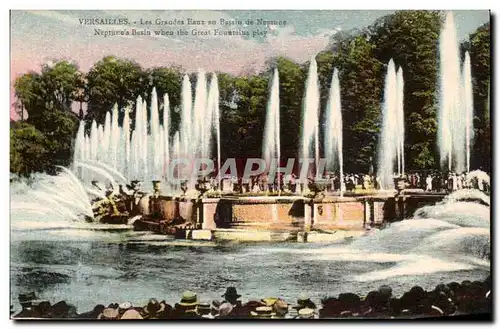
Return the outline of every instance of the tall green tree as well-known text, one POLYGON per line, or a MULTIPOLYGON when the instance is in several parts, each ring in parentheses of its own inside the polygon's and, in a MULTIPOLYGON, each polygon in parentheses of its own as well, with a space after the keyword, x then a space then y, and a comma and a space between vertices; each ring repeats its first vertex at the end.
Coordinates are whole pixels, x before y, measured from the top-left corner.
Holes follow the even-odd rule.
POLYGON ((48 112, 55 111, 63 111, 72 112, 72 103, 77 99, 79 86, 81 88, 83 83, 82 80, 83 75, 78 69, 76 64, 64 60, 48 64, 44 64, 41 69, 41 73, 30 72, 21 76, 16 79, 14 84, 15 92, 21 107, 25 109, 28 114, 28 122, 34 124, 37 128, 43 126, 44 118, 48 112))
POLYGON ((381 78, 382 65, 374 54, 375 46, 362 34, 337 44, 337 53, 334 60, 338 62, 341 91, 344 150, 344 172, 368 172, 376 157, 376 151, 380 125, 380 115, 382 82, 381 78))
POLYGON ((268 79, 262 76, 238 77, 234 78, 228 75, 219 75, 219 79, 221 94, 229 98, 227 99, 221 98, 221 126, 222 144, 221 149, 223 158, 232 157, 240 158, 251 157, 260 157, 261 153, 263 130, 263 123, 267 96, 268 79))
POLYGON ((328 101, 329 93, 333 72, 335 67, 339 66, 338 58, 333 51, 322 51, 316 56, 316 60, 318 68, 318 77, 320 89, 320 95, 321 99, 320 104, 321 111, 324 112, 328 101))
POLYGON ((71 163, 74 145, 73 144, 78 128, 78 118, 75 113, 64 111, 50 111, 45 114, 38 129, 43 133, 46 138, 50 141, 48 145, 48 150, 52 165, 56 165, 67 166, 71 163))
MULTIPOLYGON (((89 71, 86 77, 87 81, 88 105, 86 118, 89 123, 93 118, 99 123, 103 123, 107 112, 111 109, 116 102, 121 111, 125 106, 134 104, 138 96, 145 97, 150 86, 147 83, 146 77, 139 64, 130 60, 118 58, 113 56, 108 56, 97 62, 89 71)), ((135 111, 131 111, 131 117, 135 119, 135 111)))
POLYGON ((158 100, 160 104, 160 120, 163 125, 163 95, 168 93, 169 99, 171 122, 172 126, 177 127, 179 119, 179 116, 172 116, 173 110, 181 105, 181 98, 182 82, 184 71, 179 67, 155 67, 157 68, 152 68, 145 71, 146 81, 148 81, 149 87, 150 90, 146 90, 146 98, 149 105, 151 100, 151 94, 150 92, 154 86, 157 92, 158 100))
POLYGON ((439 35, 441 28, 442 17, 440 11, 422 11, 399 11, 393 14, 381 18, 368 28, 368 37, 374 45, 374 53, 378 60, 385 64, 392 58, 397 67, 401 67, 403 71, 403 77, 405 81, 404 96, 405 136, 405 155, 406 169, 426 169, 435 168, 439 163, 436 150, 436 136, 437 130, 436 107, 437 60, 439 35))
POLYGON ((41 74, 45 98, 48 103, 48 109, 57 109, 67 111, 72 111, 72 104, 76 97, 77 93, 77 89, 80 84, 83 75, 79 70, 76 64, 62 59, 51 64, 46 64, 42 66, 41 74))
MULTIPOLYGON (((45 107, 45 103, 44 98, 45 92, 43 91, 41 75, 37 73, 32 71, 18 77, 15 81, 14 84, 15 95, 18 101, 20 107, 28 112, 28 116, 36 116, 38 111, 42 111, 45 107)), ((22 120, 25 119, 23 115, 22 120)))
MULTIPOLYGON (((280 81, 280 124, 281 158, 293 158, 298 156, 299 149, 302 119, 303 98, 305 93, 305 85, 308 63, 302 66, 287 58, 283 57, 277 57, 272 67, 278 69, 280 81)), ((270 91, 268 86, 265 102, 266 106, 270 91)), ((271 75, 269 70, 268 77, 268 81, 271 75)))
POLYGON ((473 89, 474 103, 474 107, 476 135, 474 146, 472 153, 472 161, 473 167, 485 170, 490 171, 491 159, 491 134, 490 111, 490 79, 491 63, 490 54, 491 40, 490 23, 488 22, 480 27, 473 33, 469 37, 473 89))
MULTIPOLYGON (((27 170, 37 171, 53 170, 55 165, 70 165, 72 150, 72 143, 77 130, 77 116, 72 110, 72 103, 78 98, 78 88, 83 88, 83 75, 75 64, 67 61, 58 61, 51 64, 42 65, 41 73, 30 72, 17 78, 14 85, 16 96, 28 113, 28 118, 26 122, 30 124, 25 126, 16 126, 11 129, 11 138, 15 138, 12 146, 16 147, 11 155, 15 157, 14 164, 20 159, 27 160, 30 164, 14 171, 24 174, 27 170), (40 152, 39 156, 35 157, 31 152, 40 152), (27 150, 30 147, 32 151, 27 150)), ((20 166, 18 164, 12 167, 16 168, 20 166)))
POLYGON ((48 146, 49 142, 45 135, 30 124, 18 122, 13 124, 10 131, 10 172, 24 176, 28 176, 34 172, 39 172, 47 170, 51 159, 49 156, 48 146))

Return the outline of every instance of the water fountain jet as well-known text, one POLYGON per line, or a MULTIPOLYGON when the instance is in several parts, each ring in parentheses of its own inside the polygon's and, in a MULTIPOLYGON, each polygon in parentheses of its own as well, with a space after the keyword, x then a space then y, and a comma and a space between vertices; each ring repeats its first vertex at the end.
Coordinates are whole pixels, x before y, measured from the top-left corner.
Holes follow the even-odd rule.
MULTIPOLYGON (((277 164, 279 167, 280 151, 280 112, 279 89, 279 77, 278 70, 274 68, 270 89, 270 95, 267 107, 266 121, 264 129, 263 150, 263 159, 268 169, 272 162, 272 159, 279 159, 277 164)), ((278 185, 278 192, 280 189, 278 185)), ((278 184, 279 186, 279 178, 278 180, 278 184)))
POLYGON ((438 126, 438 142, 440 154, 440 161, 442 166, 447 167, 449 171, 462 172, 466 170, 470 170, 470 142, 473 136, 472 115, 473 111, 472 98, 472 87, 470 69, 470 59, 467 52, 462 70, 460 66, 460 59, 459 46, 456 29, 452 12, 448 12, 440 35, 439 46, 439 103, 438 126))
POLYGON ((394 62, 391 58, 388 64, 384 92, 384 100, 382 108, 382 125, 379 143, 378 164, 377 176, 379 177, 380 188, 383 190, 390 190, 394 189, 394 182, 393 178, 394 172, 394 165, 397 161, 399 175, 403 174, 404 170, 404 159, 403 155, 404 151, 404 129, 403 106, 403 85, 402 70, 400 69, 397 75, 394 62))
POLYGON ((341 97, 340 99, 340 86, 338 74, 338 70, 335 68, 332 76, 332 80, 329 93, 329 97, 326 110, 326 122, 324 128, 324 150, 327 163, 326 169, 329 171, 334 171, 336 162, 338 164, 340 184, 340 196, 343 196, 344 183, 343 180, 343 151, 342 128, 341 97))
POLYGON ((302 126, 300 152, 301 159, 311 158, 312 154, 314 158, 314 167, 316 171, 319 163, 319 133, 318 129, 319 111, 319 102, 320 98, 318 82, 317 62, 313 56, 310 63, 306 84, 305 94, 303 104, 302 126))

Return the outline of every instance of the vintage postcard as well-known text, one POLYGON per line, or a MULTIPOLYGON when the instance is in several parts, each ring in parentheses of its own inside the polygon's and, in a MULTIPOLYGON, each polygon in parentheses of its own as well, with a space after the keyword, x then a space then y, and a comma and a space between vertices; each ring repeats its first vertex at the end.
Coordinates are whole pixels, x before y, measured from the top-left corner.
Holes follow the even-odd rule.
POLYGON ((81 319, 94 320, 155 319, 246 320, 339 319, 492 319, 490 203, 491 144, 490 103, 490 12, 486 10, 437 11, 229 10, 110 11, 102 10, 10 11, 11 90, 10 125, 10 313, 12 319, 81 319))

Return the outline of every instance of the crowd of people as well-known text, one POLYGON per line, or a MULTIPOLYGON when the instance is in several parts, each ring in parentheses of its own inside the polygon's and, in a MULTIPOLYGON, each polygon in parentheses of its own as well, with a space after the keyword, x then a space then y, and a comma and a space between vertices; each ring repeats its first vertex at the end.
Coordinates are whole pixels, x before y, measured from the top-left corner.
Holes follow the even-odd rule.
POLYGON ((443 173, 437 171, 435 172, 422 173, 416 172, 407 174, 405 178, 409 187, 412 188, 418 188, 423 189, 426 191, 451 192, 467 188, 472 188, 480 190, 480 191, 489 192, 489 183, 477 177, 468 178, 466 172, 460 173, 451 172, 443 173))
POLYGON ((240 295, 235 287, 228 287, 222 296, 222 300, 203 304, 196 293, 187 291, 182 294, 180 301, 171 306, 163 300, 151 299, 145 306, 137 306, 129 302, 113 303, 106 306, 98 304, 90 312, 78 313, 76 307, 63 301, 52 305, 49 301, 37 300, 35 293, 21 294, 18 299, 23 309, 12 317, 16 319, 80 319, 113 320, 170 319, 315 319, 342 318, 382 318, 386 319, 453 316, 471 314, 491 314, 491 276, 483 281, 474 281, 452 282, 448 284, 439 283, 434 289, 426 291, 421 286, 414 286, 400 297, 394 296, 391 287, 384 285, 364 296, 351 293, 342 293, 335 297, 321 299, 321 305, 317 305, 307 295, 300 296, 293 305, 281 298, 272 297, 243 303, 240 295))
MULTIPOLYGON (((208 177, 197 181, 196 189, 203 192, 212 191, 219 191, 235 193, 262 193, 285 192, 299 194, 315 185, 326 192, 351 191, 358 189, 364 190, 373 189, 380 189, 380 178, 373 174, 346 173, 341 176, 336 173, 328 172, 322 180, 310 177, 304 182, 294 173, 278 173, 272 180, 266 173, 247 178, 228 176, 224 176, 219 181, 217 177, 208 177)), ((450 172, 446 173, 435 171, 433 172, 412 172, 401 175, 395 173, 393 179, 402 179, 405 183, 405 188, 412 189, 418 189, 435 192, 451 192, 466 188, 472 188, 489 193, 490 183, 476 177, 469 178, 465 172, 461 173, 450 172)), ((114 203, 120 203, 120 199, 138 199, 145 195, 140 181, 134 181, 129 185, 124 186, 120 185, 118 191, 112 186, 105 188, 96 181, 92 181, 93 185, 106 196, 94 204, 96 213, 100 208, 107 209, 100 204, 106 204, 113 200, 114 213, 119 213, 118 208, 114 203)), ((154 194, 160 194, 159 181, 154 181, 154 194)), ((179 189, 184 192, 188 189, 186 181, 180 184, 179 189)))
MULTIPOLYGON (((374 174, 350 173, 345 173, 341 176, 337 173, 326 173, 325 178, 317 180, 311 177, 305 182, 300 180, 298 176, 294 173, 288 174, 278 173, 272 180, 265 174, 254 176, 246 179, 228 176, 222 178, 221 183, 222 185, 221 190, 228 192, 246 193, 275 192, 279 191, 299 194, 305 189, 309 188, 309 183, 313 182, 320 183, 326 192, 347 191, 353 191, 357 189, 365 190, 370 189, 380 189, 380 178, 374 174)), ((401 175, 395 173, 394 178, 402 178, 405 182, 405 188, 416 189, 421 189, 426 191, 441 192, 451 192, 465 188, 473 188, 488 192, 489 184, 476 177, 469 179, 466 172, 460 173, 451 172, 445 173, 438 171, 428 172, 412 172, 401 175)), ((218 191, 218 183, 216 179, 212 177, 206 181, 207 190, 218 191)))
MULTIPOLYGON (((358 190, 380 189, 380 179, 375 175, 364 174, 346 173, 341 176, 329 171, 323 179, 317 180, 311 177, 306 182, 302 181, 293 173, 278 173, 272 181, 266 174, 252 176, 247 179, 240 177, 226 176, 221 178, 220 183, 216 177, 211 177, 198 180, 195 187, 201 195, 209 191, 215 192, 219 191, 233 193, 272 193, 281 192, 300 195, 308 191, 313 193, 322 191, 326 193, 344 191, 352 192, 358 190)), ((141 198, 147 194, 142 189, 142 181, 132 181, 130 185, 121 185, 117 188, 111 185, 107 187, 101 186, 99 182, 93 180, 92 184, 95 188, 96 194, 102 193, 105 197, 100 197, 93 200, 94 218, 98 219, 121 215, 130 217, 139 214, 136 207, 141 198)), ((436 172, 412 172, 402 175, 394 174, 394 179, 404 181, 404 189, 417 189, 429 192, 451 192, 467 188, 473 188, 488 193, 490 189, 489 180, 485 181, 477 177, 468 177, 465 172, 460 174, 452 172, 446 173, 436 172)), ((153 197, 161 195, 160 181, 153 181, 153 197)), ((188 189, 186 181, 180 184, 179 189, 185 193, 188 189)))

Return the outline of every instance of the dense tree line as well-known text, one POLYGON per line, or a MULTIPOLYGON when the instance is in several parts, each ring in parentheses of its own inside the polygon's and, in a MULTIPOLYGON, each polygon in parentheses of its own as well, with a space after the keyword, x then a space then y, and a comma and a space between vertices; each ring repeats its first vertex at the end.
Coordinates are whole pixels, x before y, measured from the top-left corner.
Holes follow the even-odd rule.
MULTIPOLYGON (((339 33, 333 36, 330 45, 316 56, 321 90, 321 118, 323 118, 334 68, 338 68, 340 76, 344 142, 344 170, 368 172, 376 165, 376 155, 380 125, 383 86, 387 63, 392 58, 397 66, 403 68, 405 84, 404 99, 406 144, 405 151, 406 169, 437 169, 439 165, 436 142, 437 124, 436 88, 438 76, 438 42, 443 16, 439 11, 401 11, 381 18, 364 30, 339 33)), ((76 64, 66 61, 60 61, 42 67, 41 72, 28 72, 15 80, 16 106, 19 110, 22 122, 11 125, 11 171, 27 175, 31 172, 53 170, 54 165, 67 165, 71 162, 72 144, 78 125, 78 117, 72 110, 72 104, 88 104, 84 119, 88 130, 93 119, 102 124, 106 114, 116 102, 122 114, 125 106, 132 106, 131 116, 133 121, 136 97, 141 96, 149 102, 151 88, 156 87, 161 103, 164 92, 169 94, 172 125, 171 134, 177 129, 180 118, 178 109, 181 103, 182 78, 185 73, 181 67, 159 67, 147 69, 130 60, 109 56, 97 62, 86 74, 80 72, 76 64)), ((257 157, 261 155, 263 130, 272 69, 278 68, 280 81, 280 105, 282 158, 296 157, 298 153, 303 100, 309 62, 299 64, 287 58, 279 57, 268 61, 265 69, 259 73, 250 73, 238 76, 218 72, 221 116, 222 157, 257 157)), ((490 170, 490 151, 489 91, 490 79, 490 26, 488 22, 476 30, 461 46, 461 52, 470 51, 472 65, 476 137, 472 154, 473 167, 490 170)), ((193 90, 196 82, 196 74, 190 74, 193 90)))

